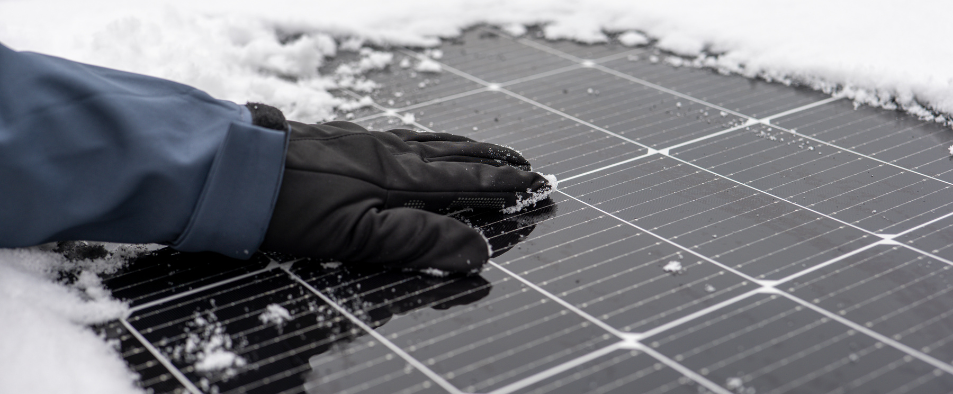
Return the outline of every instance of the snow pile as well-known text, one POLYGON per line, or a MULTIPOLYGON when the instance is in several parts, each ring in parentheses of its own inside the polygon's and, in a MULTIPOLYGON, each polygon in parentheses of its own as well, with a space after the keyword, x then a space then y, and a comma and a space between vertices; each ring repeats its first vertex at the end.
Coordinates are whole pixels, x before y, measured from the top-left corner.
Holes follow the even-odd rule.
POLYGON ((141 392, 133 385, 137 375, 130 372, 116 351, 86 326, 111 320, 121 317, 127 309, 127 305, 110 298, 96 274, 115 270, 124 264, 123 251, 93 260, 69 261, 60 254, 50 251, 50 246, 22 249, 0 249, 0 328, 0 393, 124 393, 141 392))
POLYGON ((620 32, 619 41, 626 45, 639 45, 651 37, 663 49, 698 60, 698 64, 748 76, 799 83, 877 106, 903 109, 933 120, 935 112, 953 115, 953 46, 937 44, 931 37, 953 37, 953 25, 945 19, 953 10, 953 3, 929 1, 896 2, 849 0, 834 3, 818 0, 766 4, 756 0, 638 2, 606 0, 581 4, 573 0, 462 0, 452 1, 414 0, 398 2, 355 0, 330 6, 323 2, 272 1, 267 8, 247 0, 189 2, 176 0, 136 3, 102 0, 83 1, 0 1, 0 41, 19 49, 29 49, 79 60, 164 77, 194 85, 228 100, 269 102, 288 112, 290 118, 307 121, 329 116, 331 108, 342 103, 325 92, 336 84, 333 77, 316 75, 316 67, 339 50, 356 50, 365 43, 429 46, 439 43, 437 37, 457 35, 462 28, 480 23, 496 24, 511 34, 524 34, 526 24, 542 24, 545 38, 567 38, 590 43, 609 42, 606 32, 620 32))
POLYGON ((208 312, 203 316, 196 313, 193 320, 187 324, 189 331, 185 343, 166 350, 176 361, 193 364, 195 370, 204 373, 218 373, 227 377, 236 375, 239 368, 246 364, 245 359, 232 352, 233 342, 230 336, 225 332, 225 328, 217 319, 214 313, 208 312))

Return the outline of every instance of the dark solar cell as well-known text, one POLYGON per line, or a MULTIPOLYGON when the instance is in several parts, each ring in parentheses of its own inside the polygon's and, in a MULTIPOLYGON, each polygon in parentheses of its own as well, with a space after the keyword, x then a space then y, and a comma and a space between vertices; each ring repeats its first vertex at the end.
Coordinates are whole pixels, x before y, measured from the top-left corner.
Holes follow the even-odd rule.
POLYGON ((836 263, 796 279, 782 287, 793 294, 908 346, 945 362, 953 358, 953 288, 949 284, 952 274, 949 265, 899 246, 884 245, 875 247, 844 259, 836 263))
MULTIPOLYGON (((390 278, 379 278, 380 272, 357 277, 343 276, 314 269, 315 265, 297 264, 294 272, 300 275, 311 285, 344 305, 366 305, 371 325, 382 325, 375 330, 463 391, 489 391, 572 359, 579 353, 586 353, 612 343, 615 337, 580 317, 567 311, 563 307, 502 272, 491 268, 481 274, 483 286, 465 284, 462 292, 453 287, 462 285, 456 281, 429 283, 396 283, 390 278), (391 298, 392 287, 400 285, 409 286, 421 289, 406 296, 391 298), (418 305, 433 307, 428 309, 412 309, 418 305), (384 317, 373 316, 375 310, 384 317), (391 314, 401 317, 392 319, 391 314)), ((419 282, 424 279, 406 279, 419 282)))
POLYGON ((873 236, 869 237, 861 231, 683 163, 661 155, 657 155, 571 182, 561 188, 563 192, 636 225, 756 278, 779 279, 873 242, 873 236))
MULTIPOLYGON (((380 86, 368 94, 377 104, 387 108, 402 108, 480 88, 483 86, 448 72, 424 72, 416 71, 415 67, 420 62, 415 57, 397 52, 392 63, 385 70, 368 72, 367 78, 380 86)), ((359 95, 366 94, 361 92, 354 92, 359 95)))
POLYGON ((753 289, 754 284, 646 233, 564 196, 557 195, 558 212, 555 217, 538 225, 530 237, 510 252, 496 259, 498 263, 597 318, 622 331, 643 332, 753 289), (664 267, 674 261, 680 265, 682 269, 665 271, 664 267))
POLYGON ((626 79, 589 68, 568 71, 547 77, 529 80, 505 88, 509 90, 580 120, 638 142, 659 149, 687 141, 740 124, 740 118, 733 115, 721 116, 718 110, 643 85, 626 79))
POLYGON ((953 259, 953 219, 946 214, 944 218, 931 223, 896 238, 898 242, 915 247, 927 253, 933 254, 947 260, 948 265, 953 259))
POLYGON ((170 249, 163 249, 143 256, 133 261, 118 273, 104 277, 103 284, 112 290, 113 296, 128 302, 131 306, 135 306, 192 290, 261 269, 268 264, 268 260, 260 255, 248 260, 236 260, 214 253, 204 253, 198 254, 177 252, 170 249))
POLYGON ((579 174, 645 154, 646 150, 638 145, 616 138, 499 92, 485 92, 414 109, 413 113, 421 124, 435 131, 465 135, 477 140, 509 146, 521 152, 533 165, 534 170, 564 178, 579 174))
POLYGON ((130 371, 139 375, 137 382, 138 386, 155 394, 172 393, 178 394, 187 392, 185 388, 153 354, 118 321, 113 321, 93 328, 99 335, 114 344, 129 367, 130 371))
POLYGON ((932 122, 925 122, 903 113, 855 106, 848 100, 841 101, 810 109, 773 120, 773 123, 788 129, 794 129, 799 133, 809 136, 933 177, 939 178, 947 182, 953 182, 953 162, 948 148, 953 144, 953 134, 949 127, 932 122))
POLYGON ((618 394, 638 393, 647 394, 679 393, 694 394, 705 391, 691 380, 638 350, 616 350, 561 373, 527 386, 518 392, 529 394, 560 393, 581 393, 590 392, 618 394))
POLYGON ((672 155, 760 190, 875 233, 897 233, 935 218, 939 214, 953 210, 953 201, 949 197, 950 185, 893 167, 865 157, 812 141, 772 127, 760 125, 753 126, 681 148, 672 150, 672 155))
POLYGON ((661 54, 647 52, 602 63, 605 67, 678 92, 751 117, 762 118, 819 101, 828 97, 821 93, 804 88, 797 88, 734 75, 723 75, 709 69, 701 69, 693 67, 688 60, 661 54), (673 62, 682 66, 673 67, 673 62))
POLYGON ((745 300, 726 310, 646 340, 651 347, 733 392, 748 393, 861 392, 948 392, 953 389, 953 378, 926 363, 903 353, 806 307, 778 295, 758 295, 745 300))
POLYGON ((574 65, 571 61, 550 53, 531 48, 502 33, 484 29, 475 29, 445 43, 441 46, 442 56, 438 61, 488 82, 501 83, 574 65))

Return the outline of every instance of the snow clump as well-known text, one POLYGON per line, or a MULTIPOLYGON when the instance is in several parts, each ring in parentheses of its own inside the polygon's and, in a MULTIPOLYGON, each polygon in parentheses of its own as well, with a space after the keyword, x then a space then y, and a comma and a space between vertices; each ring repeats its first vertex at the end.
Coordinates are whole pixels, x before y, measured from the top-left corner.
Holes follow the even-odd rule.
POLYGON ((442 66, 435 61, 430 59, 424 58, 416 65, 414 69, 419 72, 432 73, 438 73, 442 72, 442 66))
POLYGON ((210 311, 203 316, 196 312, 193 320, 187 324, 189 331, 185 343, 166 350, 174 360, 185 363, 192 363, 197 371, 205 373, 219 373, 225 376, 235 376, 238 372, 238 368, 243 367, 246 363, 245 359, 232 352, 233 342, 230 336, 225 332, 225 328, 217 319, 214 313, 210 311))
POLYGON ((617 39, 619 42, 625 46, 631 47, 648 44, 650 41, 648 37, 641 33, 634 31, 628 31, 618 36, 617 39))
POLYGON ((680 261, 672 260, 667 263, 663 268, 664 271, 673 274, 679 274, 685 271, 680 261))
POLYGON ((292 316, 288 310, 278 304, 269 304, 266 308, 266 310, 259 315, 259 320, 265 324, 274 324, 281 325, 287 321, 293 320, 292 316))
POLYGON ((517 196, 516 205, 502 209, 501 212, 505 214, 513 214, 518 212, 525 208, 545 199, 553 192, 557 190, 558 186, 558 180, 555 175, 538 174, 547 180, 547 184, 542 187, 535 192, 527 189, 528 196, 525 197, 519 193, 517 196))

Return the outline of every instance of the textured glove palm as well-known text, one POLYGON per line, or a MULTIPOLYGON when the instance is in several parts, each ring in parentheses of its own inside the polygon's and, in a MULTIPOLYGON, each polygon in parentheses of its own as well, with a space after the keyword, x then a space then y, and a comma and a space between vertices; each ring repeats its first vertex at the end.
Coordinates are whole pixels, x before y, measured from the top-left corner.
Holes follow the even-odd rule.
POLYGON ((470 207, 515 210, 543 198, 553 190, 555 180, 530 171, 529 163, 518 153, 507 148, 445 133, 418 133, 410 130, 370 131, 350 122, 333 122, 317 125, 290 122, 291 133, 284 176, 275 209, 262 248, 302 256, 332 259, 348 263, 418 269, 433 268, 446 272, 475 272, 483 266, 490 254, 487 242, 479 232, 452 218, 439 214, 470 207))

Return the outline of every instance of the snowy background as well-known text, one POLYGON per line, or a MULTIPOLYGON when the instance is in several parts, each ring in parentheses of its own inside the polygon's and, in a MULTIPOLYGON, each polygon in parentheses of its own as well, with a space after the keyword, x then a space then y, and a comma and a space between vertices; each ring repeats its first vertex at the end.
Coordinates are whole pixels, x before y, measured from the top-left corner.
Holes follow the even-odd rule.
MULTIPOLYGON (((953 1, 780 1, 728 0, 717 2, 697 0, 645 1, 501 0, 309 1, 155 1, 142 5, 110 0, 62 1, 0 1, 0 42, 18 50, 31 50, 94 64, 167 78, 198 87, 218 97, 239 102, 260 101, 281 107, 292 120, 313 121, 328 119, 336 108, 348 109, 361 104, 332 97, 327 90, 338 86, 373 85, 361 80, 360 73, 387 65, 392 59, 386 53, 365 49, 359 61, 325 76, 316 70, 342 51, 358 51, 369 44, 379 48, 402 45, 431 46, 469 26, 487 22, 519 35, 525 25, 543 25, 546 37, 596 43, 608 40, 606 33, 623 33, 618 39, 629 46, 653 42, 658 47, 695 60, 694 64, 753 77, 805 85, 862 103, 909 112, 945 124, 953 113, 953 46, 946 41, 953 33, 948 17, 953 13, 953 1)), ((113 246, 114 257, 74 264, 45 249, 0 250, 0 364, 0 393, 29 392, 80 392, 119 393, 136 392, 131 375, 113 349, 84 326, 120 317, 126 308, 103 291, 96 275, 118 268, 128 250, 113 246), (71 272, 69 285, 62 281, 64 270, 71 272)))

